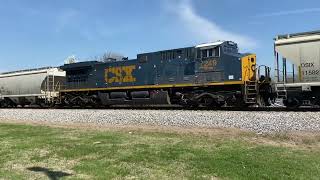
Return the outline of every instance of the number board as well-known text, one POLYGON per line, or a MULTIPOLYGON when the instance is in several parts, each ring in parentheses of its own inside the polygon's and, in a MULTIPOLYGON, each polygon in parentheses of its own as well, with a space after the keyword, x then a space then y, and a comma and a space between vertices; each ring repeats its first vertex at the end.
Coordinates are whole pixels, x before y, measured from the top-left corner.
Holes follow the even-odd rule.
POLYGON ((199 69, 205 72, 212 71, 214 70, 218 63, 218 61, 214 59, 208 59, 210 60, 206 60, 201 63, 199 69))

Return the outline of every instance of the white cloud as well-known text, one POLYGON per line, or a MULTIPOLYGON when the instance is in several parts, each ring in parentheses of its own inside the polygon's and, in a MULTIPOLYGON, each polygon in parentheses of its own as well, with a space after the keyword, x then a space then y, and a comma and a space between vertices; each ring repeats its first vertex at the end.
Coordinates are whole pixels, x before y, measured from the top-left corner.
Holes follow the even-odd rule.
POLYGON ((281 16, 294 15, 308 13, 320 12, 320 8, 306 8, 308 9, 303 9, 289 10, 276 12, 272 12, 260 14, 259 14, 254 17, 268 17, 281 16))
POLYGON ((224 29, 216 23, 205 18, 196 13, 194 9, 190 0, 181 0, 177 1, 170 1, 167 7, 172 12, 177 16, 179 21, 183 21, 182 22, 188 32, 191 33, 192 37, 203 42, 210 42, 220 40, 230 40, 238 43, 241 48, 246 49, 251 49, 257 47, 257 42, 249 37, 229 31, 224 29))

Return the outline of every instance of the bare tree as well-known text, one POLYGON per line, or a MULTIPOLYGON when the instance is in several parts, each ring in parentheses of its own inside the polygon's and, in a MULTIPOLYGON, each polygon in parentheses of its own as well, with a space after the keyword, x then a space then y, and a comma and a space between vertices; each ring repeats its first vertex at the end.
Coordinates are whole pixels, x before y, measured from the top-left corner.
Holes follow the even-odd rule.
POLYGON ((122 55, 118 53, 110 52, 106 52, 106 54, 105 52, 101 58, 101 61, 106 62, 113 62, 117 61, 126 60, 127 58, 122 55))
POLYGON ((65 64, 72 64, 77 62, 77 59, 75 55, 70 55, 72 56, 68 56, 65 60, 65 64))

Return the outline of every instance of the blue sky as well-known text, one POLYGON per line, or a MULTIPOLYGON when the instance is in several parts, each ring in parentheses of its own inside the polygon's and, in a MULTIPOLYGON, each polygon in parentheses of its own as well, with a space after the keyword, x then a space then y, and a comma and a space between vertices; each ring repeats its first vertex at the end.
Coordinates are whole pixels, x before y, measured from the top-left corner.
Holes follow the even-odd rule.
POLYGON ((217 40, 232 40, 238 43, 242 51, 257 53, 260 64, 273 65, 273 38, 278 34, 316 30, 320 30, 320 1, 316 0, 270 0, 266 1, 248 0, 128 0, 59 0, 52 1, 46 0, 1 0, 0 13, 0 72, 37 67, 61 65, 68 56, 73 55, 80 59, 88 59, 106 52, 117 52, 134 59, 137 53, 189 46, 217 40))

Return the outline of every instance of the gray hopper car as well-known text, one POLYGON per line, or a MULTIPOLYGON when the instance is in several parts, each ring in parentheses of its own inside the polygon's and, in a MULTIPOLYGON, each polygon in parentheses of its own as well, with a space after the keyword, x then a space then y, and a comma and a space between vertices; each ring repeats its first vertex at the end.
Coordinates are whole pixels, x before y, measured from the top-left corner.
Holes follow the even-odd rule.
POLYGON ((23 106, 28 105, 45 105, 49 104, 59 95, 59 91, 61 87, 65 81, 65 73, 57 68, 45 67, 46 68, 33 69, 4 73, 0 74, 0 107, 15 107, 19 105, 23 107, 23 106))
POLYGON ((274 44, 275 48, 276 70, 275 68, 276 76, 276 90, 279 98, 283 99, 284 105, 289 107, 310 106, 320 106, 320 31, 309 32, 292 34, 280 35, 275 38, 275 42, 274 44), (292 67, 287 68, 287 61, 292 63, 292 67), (282 64, 279 60, 279 57, 282 57, 282 64))

